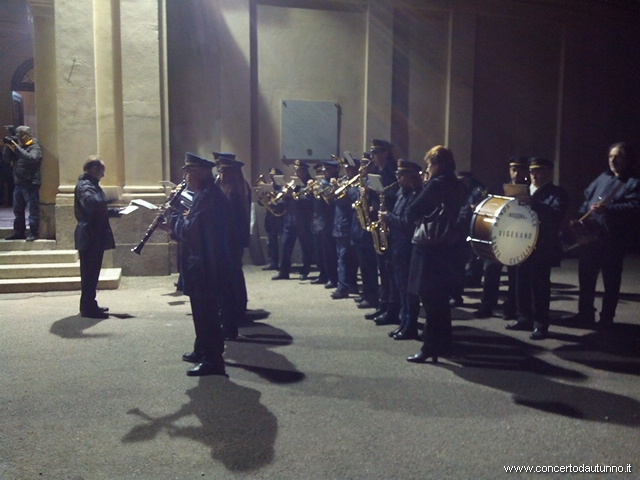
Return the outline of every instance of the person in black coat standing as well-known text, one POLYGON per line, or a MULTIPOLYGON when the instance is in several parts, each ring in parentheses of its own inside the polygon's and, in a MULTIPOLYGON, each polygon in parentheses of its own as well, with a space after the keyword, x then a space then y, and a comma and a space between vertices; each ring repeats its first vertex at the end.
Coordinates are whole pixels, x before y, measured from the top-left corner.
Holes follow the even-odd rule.
POLYGON ((183 168, 186 172, 187 188, 194 192, 193 202, 189 210, 185 211, 181 208, 168 207, 165 214, 169 216, 169 224, 173 237, 181 242, 183 287, 183 291, 190 299, 196 337, 193 351, 182 356, 182 360, 198 364, 187 370, 187 376, 226 375, 223 357, 224 345, 220 314, 223 300, 230 295, 230 280, 233 259, 229 245, 234 237, 231 230, 229 202, 215 181, 212 171, 215 163, 187 152, 183 168))
POLYGON ((96 291, 103 259, 104 251, 115 248, 115 240, 109 222, 109 217, 119 216, 119 209, 109 209, 107 197, 99 185, 100 180, 104 177, 105 166, 102 160, 95 154, 86 159, 83 169, 84 173, 80 176, 74 191, 74 212, 78 223, 75 230, 75 248, 79 251, 81 284, 80 313, 83 317, 104 319, 108 317, 108 308, 99 307, 96 301, 96 291))
MULTIPOLYGON (((435 364, 440 356, 450 354, 452 349, 452 334, 451 311, 449 299, 459 282, 458 259, 466 252, 465 236, 461 232, 449 241, 435 246, 422 246, 414 245, 407 289, 410 294, 419 295, 426 313, 426 321, 423 346, 419 352, 407 358, 410 363, 425 363, 430 357, 435 364)), ((429 179, 421 192, 406 210, 406 218, 408 222, 418 222, 425 218, 429 221, 434 219, 443 205, 449 217, 457 219, 460 211, 466 200, 466 189, 455 174, 455 162, 452 152, 443 146, 436 146, 427 152, 425 159, 429 179)))
POLYGON ((30 242, 39 238, 40 218, 40 204, 39 191, 41 183, 41 166, 43 158, 42 149, 37 139, 32 137, 30 127, 22 125, 15 129, 15 139, 5 145, 3 149, 3 161, 12 166, 14 183, 13 198, 13 211, 14 215, 13 234, 6 238, 6 240, 16 240, 25 239, 30 242), (25 211, 28 209, 29 215, 29 223, 30 233, 26 237, 25 211))
POLYGON ((547 339, 550 320, 549 315, 551 288, 551 267, 560 265, 562 250, 559 232, 567 212, 569 197, 565 189, 553 184, 553 162, 545 158, 531 158, 529 164, 531 183, 529 188, 530 196, 519 201, 528 203, 539 219, 539 227, 538 238, 533 253, 517 268, 516 279, 516 287, 517 307, 519 316, 516 322, 507 326, 509 330, 533 331, 529 337, 534 340, 547 339))

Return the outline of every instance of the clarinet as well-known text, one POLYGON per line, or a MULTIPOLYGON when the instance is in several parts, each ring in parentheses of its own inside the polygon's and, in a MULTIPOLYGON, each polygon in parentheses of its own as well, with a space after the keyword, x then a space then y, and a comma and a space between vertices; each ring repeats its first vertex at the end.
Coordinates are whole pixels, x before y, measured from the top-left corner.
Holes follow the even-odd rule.
POLYGON ((164 210, 170 207, 175 207, 178 203, 180 201, 182 192, 186 189, 187 185, 186 179, 184 180, 172 190, 169 195, 166 202, 162 206, 160 212, 149 226, 144 236, 137 246, 130 251, 140 255, 143 248, 157 227, 165 222, 164 210))

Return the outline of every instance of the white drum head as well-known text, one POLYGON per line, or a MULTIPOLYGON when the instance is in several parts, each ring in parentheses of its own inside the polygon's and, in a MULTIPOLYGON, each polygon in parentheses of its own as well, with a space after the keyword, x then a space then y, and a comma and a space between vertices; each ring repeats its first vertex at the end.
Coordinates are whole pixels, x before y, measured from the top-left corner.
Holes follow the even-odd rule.
POLYGON ((491 245, 494 256, 501 263, 508 266, 515 266, 525 261, 534 250, 538 236, 539 221, 537 215, 529 206, 521 204, 517 199, 511 199, 495 212, 495 217, 483 219, 494 223, 490 228, 491 236, 491 245))

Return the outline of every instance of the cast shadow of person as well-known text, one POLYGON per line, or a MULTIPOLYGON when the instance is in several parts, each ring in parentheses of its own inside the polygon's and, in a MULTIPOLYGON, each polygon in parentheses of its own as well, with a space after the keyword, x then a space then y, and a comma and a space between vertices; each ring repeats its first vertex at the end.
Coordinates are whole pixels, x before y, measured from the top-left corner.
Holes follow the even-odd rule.
POLYGON ((109 334, 99 333, 100 334, 86 333, 84 332, 105 320, 101 319, 87 318, 76 315, 61 319, 53 323, 50 328, 50 333, 66 339, 106 338, 110 336, 109 334))
POLYGON ((640 376, 640 325, 620 323, 614 323, 610 328, 591 332, 585 335, 577 336, 574 343, 555 348, 553 353, 564 360, 581 364, 592 368, 612 372, 640 376))
POLYGON ((285 356, 272 350, 273 348, 286 346, 293 343, 293 339, 289 334, 282 330, 262 322, 249 325, 242 328, 242 336, 234 341, 225 342, 225 363, 227 367, 238 368, 254 373, 272 383, 279 384, 288 384, 300 382, 306 378, 304 373, 300 372, 285 356))
MULTIPOLYGON (((53 323, 50 328, 49 332, 62 338, 71 339, 104 338, 111 336, 110 334, 98 333, 96 334, 84 332, 95 326, 99 323, 107 319, 86 318, 79 315, 75 315, 61 319, 53 323)), ((121 314, 113 313, 109 316, 121 319, 134 318, 129 314, 121 314)))
POLYGON ((126 413, 137 416, 143 421, 131 429, 122 439, 123 443, 150 441, 163 432, 171 438, 183 438, 198 442, 210 448, 212 459, 219 461, 231 472, 249 472, 254 471, 272 462, 274 458, 274 450, 278 427, 277 418, 260 401, 261 392, 234 383, 225 377, 211 376, 199 378, 198 385, 186 391, 189 400, 176 411, 160 417, 151 417, 138 408, 131 409, 126 413), (195 417, 200 425, 196 426, 190 425, 187 417, 195 417))
POLYGON ((460 377, 468 381, 511 393, 515 403, 549 413, 585 420, 619 424, 625 426, 635 427, 640 426, 640 402, 625 396, 584 386, 577 384, 588 379, 587 375, 577 371, 552 364, 538 357, 544 349, 499 333, 468 327, 457 327, 454 331, 456 350, 453 361, 459 365, 445 364, 447 368, 460 377))

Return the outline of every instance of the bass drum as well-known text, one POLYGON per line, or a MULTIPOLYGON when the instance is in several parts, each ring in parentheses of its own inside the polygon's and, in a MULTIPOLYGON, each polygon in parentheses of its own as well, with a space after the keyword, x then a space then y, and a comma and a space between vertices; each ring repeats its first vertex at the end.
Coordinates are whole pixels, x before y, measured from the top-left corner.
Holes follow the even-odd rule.
POLYGON ((468 238, 475 253, 482 258, 497 261, 506 266, 515 266, 525 261, 534 250, 538 236, 539 224, 537 215, 529 206, 522 204, 514 197, 489 196, 476 207, 471 223, 471 234, 468 238))

